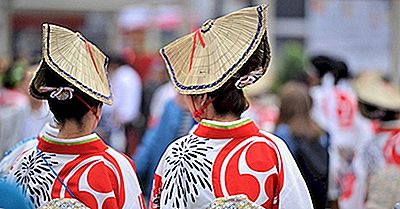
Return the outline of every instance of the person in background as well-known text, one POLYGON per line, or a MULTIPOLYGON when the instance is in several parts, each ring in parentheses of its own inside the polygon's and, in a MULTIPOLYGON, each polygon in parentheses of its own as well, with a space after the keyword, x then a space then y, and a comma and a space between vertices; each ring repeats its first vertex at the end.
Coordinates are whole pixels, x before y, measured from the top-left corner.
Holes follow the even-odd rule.
POLYGON ((321 84, 310 88, 310 95, 312 96, 314 104, 312 110, 313 119, 325 130, 330 134, 330 145, 329 150, 330 156, 329 183, 328 194, 330 200, 337 203, 341 209, 363 209, 364 197, 366 186, 363 182, 361 173, 354 161, 356 153, 360 151, 360 145, 369 140, 373 135, 372 126, 370 122, 361 116, 357 106, 357 99, 351 84, 351 75, 347 66, 343 61, 334 58, 323 56, 318 56, 311 59, 311 62, 316 70, 320 78, 321 84))
POLYGON ((29 87, 29 83, 33 76, 35 71, 38 67, 38 65, 32 65, 27 68, 21 85, 19 88, 20 92, 26 95, 29 99, 29 108, 26 108, 24 118, 24 125, 22 137, 23 139, 36 136, 44 127, 48 123, 53 119, 53 116, 49 109, 48 105, 46 101, 39 100, 29 96, 29 92, 28 91, 29 87))
POLYGON ((329 136, 311 117, 312 100, 308 93, 308 87, 304 84, 294 81, 290 81, 282 87, 280 94, 280 105, 279 116, 277 121, 275 134, 285 140, 298 165, 308 187, 313 203, 315 209, 324 209, 327 205, 328 176, 329 158, 328 152, 329 142, 329 136))
POLYGON ((277 96, 271 92, 271 88, 265 80, 260 80, 262 81, 256 83, 250 88, 246 89, 245 94, 246 97, 249 101, 249 108, 245 111, 243 116, 252 118, 257 126, 261 129, 270 132, 274 131, 279 112, 279 108, 277 104, 277 96))
POLYGON ((363 149, 357 157, 359 164, 361 165, 359 170, 364 170, 364 181, 368 183, 367 191, 363 199, 367 201, 363 207, 369 209, 375 209, 392 208, 400 199, 400 106, 400 90, 383 79, 382 75, 376 72, 365 72, 358 77, 354 84, 361 113, 367 118, 376 121, 376 133, 372 140, 368 141, 362 145, 360 145, 363 149))
POLYGON ((136 141, 139 139, 128 138, 126 133, 128 126, 140 117, 140 108, 142 92, 142 84, 139 76, 135 70, 124 62, 123 58, 118 56, 114 56, 110 58, 110 78, 111 84, 114 94, 114 102, 112 106, 103 108, 105 116, 101 122, 100 127, 104 127, 100 133, 101 134, 103 133, 104 137, 108 139, 108 143, 114 148, 125 153, 128 139, 136 141))
POLYGON ((166 103, 170 100, 176 97, 177 94, 171 82, 165 82, 167 83, 163 84, 156 89, 152 97, 150 105, 149 118, 147 124, 147 128, 150 129, 158 125, 158 124, 163 113, 164 112, 166 103))
POLYGON ((153 187, 149 208, 206 208, 216 198, 242 194, 247 196, 249 200, 265 208, 288 208, 309 209, 313 208, 307 187, 291 154, 284 142, 274 135, 260 130, 250 118, 241 118, 242 113, 249 107, 243 92, 243 88, 256 82, 265 74, 270 60, 270 50, 266 31, 267 5, 262 5, 254 7, 246 8, 216 19, 207 21, 196 31, 180 38, 171 43, 160 50, 165 62, 172 82, 176 90, 184 96, 185 103, 194 118, 199 124, 191 134, 181 137, 170 144, 162 156, 154 175, 153 187))
POLYGON ((22 192, 18 188, 15 182, 12 182, 0 181, 0 208, 5 209, 32 209, 34 208, 28 198, 24 196, 22 192))
POLYGON ((6 59, 2 57, 0 57, 0 77, 1 85, 3 85, 3 77, 10 64, 8 59, 6 59))
POLYGON ((47 100, 56 122, 56 128, 46 125, 46 130, 39 134, 36 139, 31 141, 29 148, 25 146, 23 152, 12 162, 7 178, 16 181, 33 203, 35 207, 39 207, 55 198, 75 198, 90 208, 108 209, 121 208, 145 208, 143 197, 132 160, 108 146, 103 141, 94 131, 101 116, 103 103, 111 105, 113 101, 112 93, 105 66, 108 59, 98 48, 79 33, 60 26, 46 23, 43 26, 42 59, 38 69, 30 82, 29 91, 32 96, 38 99, 47 100))
POLYGON ((29 100, 26 94, 21 93, 18 89, 21 83, 22 76, 19 75, 19 73, 15 73, 15 70, 19 71, 22 66, 21 61, 20 64, 16 66, 12 63, 2 75, 2 87, 0 90, 0 151, 0 157, 2 157, 5 151, 9 149, 13 146, 20 140, 24 137, 24 132, 25 118, 26 112, 29 108, 29 100))
POLYGON ((162 155, 168 146, 170 144, 176 139, 187 134, 194 124, 194 121, 190 113, 184 105, 183 96, 181 95, 176 95, 175 98, 170 99, 164 106, 165 106, 164 110, 158 122, 154 127, 147 129, 142 141, 133 157, 136 167, 136 171, 142 186, 144 195, 146 200, 149 200, 155 171, 162 155))
POLYGON ((163 109, 166 102, 164 99, 159 100, 159 98, 167 98, 169 99, 174 97, 176 93, 168 80, 168 76, 163 62, 161 57, 157 56, 156 58, 153 58, 150 68, 149 76, 147 80, 143 82, 143 87, 142 106, 141 104, 142 109, 141 111, 145 119, 146 127, 156 125, 151 121, 155 121, 153 119, 154 110, 154 106, 160 107, 158 112, 157 116, 158 120, 162 113, 163 109), (170 88, 169 92, 174 92, 170 98, 168 92, 164 91, 160 92, 161 86, 166 86, 164 85, 169 84, 170 88))

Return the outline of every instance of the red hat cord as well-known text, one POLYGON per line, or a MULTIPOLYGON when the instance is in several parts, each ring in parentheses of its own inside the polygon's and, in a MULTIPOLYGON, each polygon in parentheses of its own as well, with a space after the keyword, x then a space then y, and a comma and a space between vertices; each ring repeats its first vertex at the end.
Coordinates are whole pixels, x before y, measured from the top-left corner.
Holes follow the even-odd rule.
POLYGON ((199 29, 197 29, 194 34, 192 48, 191 47, 190 61, 188 73, 192 69, 193 59, 196 46, 197 38, 198 36, 202 47, 204 48, 205 47, 205 43, 203 37, 201 35, 201 30, 199 29))
POLYGON ((215 97, 211 99, 208 100, 205 104, 200 107, 200 109, 197 109, 195 104, 194 101, 193 96, 191 96, 192 106, 193 104, 194 112, 193 111, 192 115, 194 118, 202 119, 202 115, 206 112, 203 111, 214 101, 215 97))

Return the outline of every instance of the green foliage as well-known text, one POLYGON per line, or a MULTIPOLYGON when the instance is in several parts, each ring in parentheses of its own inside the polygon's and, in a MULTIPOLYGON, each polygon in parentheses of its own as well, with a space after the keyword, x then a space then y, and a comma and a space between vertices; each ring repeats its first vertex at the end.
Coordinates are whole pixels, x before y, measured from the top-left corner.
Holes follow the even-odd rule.
POLYGON ((287 82, 291 80, 299 79, 306 75, 306 57, 303 48, 300 43, 293 41, 289 41, 284 44, 282 52, 279 57, 278 66, 278 70, 276 73, 276 78, 272 88, 273 92, 277 93, 283 85, 287 82))
POLYGON ((20 84, 24 77, 25 71, 25 69, 27 65, 26 61, 22 60, 19 60, 14 63, 14 65, 9 69, 8 69, 2 77, 2 83, 5 87, 10 88, 14 88, 16 87, 20 84))

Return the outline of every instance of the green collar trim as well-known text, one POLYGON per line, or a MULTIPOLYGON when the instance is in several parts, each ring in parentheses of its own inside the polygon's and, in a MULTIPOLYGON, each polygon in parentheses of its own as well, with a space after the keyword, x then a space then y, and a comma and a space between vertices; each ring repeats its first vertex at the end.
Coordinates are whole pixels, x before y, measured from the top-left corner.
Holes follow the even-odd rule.
POLYGON ((44 135, 40 137, 45 141, 49 142, 50 143, 62 145, 67 145, 69 146, 74 145, 78 145, 87 143, 92 142, 100 139, 99 138, 97 135, 90 135, 86 137, 82 137, 82 140, 77 141, 73 140, 70 141, 74 141, 72 142, 66 142, 70 140, 56 140, 55 140, 48 136, 44 135))
POLYGON ((249 118, 244 118, 239 120, 230 122, 223 122, 207 120, 203 119, 200 123, 202 125, 208 127, 223 129, 232 129, 240 127, 249 123, 253 121, 249 118))

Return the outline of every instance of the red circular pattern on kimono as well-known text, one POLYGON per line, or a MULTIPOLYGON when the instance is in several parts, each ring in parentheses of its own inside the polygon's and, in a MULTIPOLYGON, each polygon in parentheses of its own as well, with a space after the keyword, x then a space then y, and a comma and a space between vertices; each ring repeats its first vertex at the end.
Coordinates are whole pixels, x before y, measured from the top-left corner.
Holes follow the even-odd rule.
POLYGON ((89 171, 88 176, 88 183, 91 188, 95 191, 102 193, 107 193, 111 192, 113 188, 112 185, 113 185, 117 186, 114 188, 117 188, 118 182, 116 178, 111 178, 109 177, 114 176, 114 174, 110 168, 106 166, 103 162, 101 162, 94 165, 93 166, 89 171), (103 181, 101 180, 110 180, 110 184, 105 185, 103 181))
MULTIPOLYGON (((104 209, 115 208, 115 206, 120 205, 117 202, 118 192, 113 191, 113 188, 119 188, 119 181, 121 181, 121 176, 117 177, 113 170, 119 170, 118 164, 113 163, 112 159, 105 160, 103 157, 108 158, 107 156, 89 156, 85 158, 78 158, 66 164, 59 173, 59 176, 68 187, 75 197, 89 207, 93 209, 104 209)), ((71 196, 59 180, 55 180, 51 194, 52 198, 58 198, 62 197, 71 198, 71 196)))
POLYGON ((347 128, 353 125, 353 123, 355 116, 356 109, 356 105, 353 99, 349 96, 347 92, 339 90, 336 90, 336 94, 337 104, 336 111, 339 125, 343 128, 347 128))
POLYGON ((248 166, 253 170, 259 172, 267 172, 267 171, 272 169, 278 163, 276 158, 269 159, 264 156, 268 153, 264 153, 261 151, 266 150, 270 151, 268 152, 270 153, 274 153, 274 150, 268 145, 264 143, 261 142, 257 142, 249 146, 246 156, 246 161, 248 166))
POLYGON ((212 172, 212 180, 215 196, 220 197, 238 194, 246 194, 250 200, 264 207, 271 208, 276 204, 277 196, 283 184, 283 173, 280 156, 275 144, 263 137, 258 137, 235 139, 225 145, 216 158, 212 172))
POLYGON ((400 131, 395 133, 386 141, 384 148, 384 156, 387 163, 392 164, 400 165, 400 131))
POLYGON ((110 209, 115 207, 116 203, 116 199, 114 198, 109 198, 105 200, 103 204, 103 208, 110 208, 110 209))

